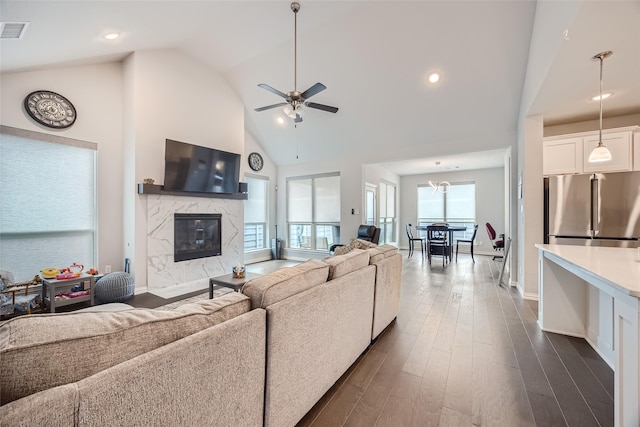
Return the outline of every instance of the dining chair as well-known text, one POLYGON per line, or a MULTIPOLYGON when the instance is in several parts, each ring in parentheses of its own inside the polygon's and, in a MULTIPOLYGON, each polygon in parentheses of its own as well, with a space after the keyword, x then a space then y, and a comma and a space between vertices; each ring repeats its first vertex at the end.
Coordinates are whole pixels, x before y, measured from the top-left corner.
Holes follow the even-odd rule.
POLYGON ((449 234, 448 226, 444 225, 431 225, 427 227, 427 254, 429 263, 431 264, 431 256, 443 256, 443 266, 446 264, 447 260, 451 261, 451 243, 449 239, 450 232, 449 234))
MULTIPOLYGON (((504 240, 501 238, 505 235, 500 235, 501 239, 497 239, 497 235, 495 230, 488 221, 486 224, 486 228, 488 236, 492 244, 494 250, 498 251, 504 249, 504 240)), ((491 259, 495 260, 497 258, 503 258, 503 255, 496 255, 491 259)))
POLYGON ((414 237, 412 231, 412 225, 410 224, 406 224, 405 228, 409 242, 409 253, 408 257, 411 257, 414 251, 414 245, 416 241, 420 242, 422 256, 424 259, 424 255, 426 244, 426 242, 424 238, 418 237, 414 237))
POLYGON ((474 240, 475 240, 478 228, 478 224, 475 224, 473 233, 471 238, 469 239, 456 239, 456 263, 457 261, 458 255, 459 243, 469 243, 470 245, 470 251, 472 260, 475 264, 474 253, 474 240))

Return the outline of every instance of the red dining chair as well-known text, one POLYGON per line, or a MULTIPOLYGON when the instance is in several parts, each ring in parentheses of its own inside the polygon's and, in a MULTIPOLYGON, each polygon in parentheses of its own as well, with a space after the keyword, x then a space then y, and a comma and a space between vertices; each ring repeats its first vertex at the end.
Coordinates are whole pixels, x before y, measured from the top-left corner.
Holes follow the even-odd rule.
MULTIPOLYGON (((498 251, 504 249, 504 240, 502 239, 503 235, 500 235, 500 239, 497 239, 497 235, 495 230, 488 221, 486 224, 486 228, 488 236, 492 244, 494 250, 498 251)), ((497 258, 503 258, 503 255, 497 255, 492 258, 494 260, 497 258)))

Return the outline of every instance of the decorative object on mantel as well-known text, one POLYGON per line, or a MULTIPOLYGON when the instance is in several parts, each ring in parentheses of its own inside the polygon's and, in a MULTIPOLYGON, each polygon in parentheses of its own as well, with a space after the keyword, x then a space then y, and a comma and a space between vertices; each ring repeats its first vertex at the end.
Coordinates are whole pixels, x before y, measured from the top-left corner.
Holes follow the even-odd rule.
POLYGON ((54 92, 43 90, 38 90, 27 95, 24 100, 24 107, 26 112, 34 121, 45 126, 56 129, 62 129, 67 128, 73 125, 77 117, 76 109, 68 99, 61 95, 54 92))
POLYGON ((603 80, 602 76, 603 72, 603 63, 604 59, 612 55, 612 51, 604 51, 594 56, 592 59, 600 61, 600 80, 599 103, 600 107, 599 120, 599 140, 598 145, 591 153, 588 160, 591 163, 610 161, 612 157, 611 153, 602 142, 603 114, 603 99, 602 84, 603 80))
POLYGON ((437 181, 433 182, 434 181, 428 181, 429 185, 433 188, 433 194, 434 194, 439 191, 443 193, 444 193, 448 192, 450 185, 451 184, 447 181, 440 181, 442 182, 437 181))
POLYGON ((251 169, 255 171, 260 171, 263 167, 263 160, 262 156, 258 153, 257 152, 253 152, 249 154, 248 158, 248 162, 251 169))
POLYGON ((283 112, 289 117, 293 119, 296 124, 302 122, 303 107, 307 107, 321 110, 333 113, 337 112, 339 108, 326 105, 309 102, 306 100, 316 94, 326 89, 326 86, 321 83, 317 83, 305 91, 301 92, 297 91, 297 14, 301 8, 299 2, 292 2, 290 6, 294 14, 294 90, 287 93, 286 94, 266 84, 258 84, 258 86, 275 94, 285 99, 286 102, 284 102, 254 109, 257 112, 279 107, 284 107, 283 112))
POLYGON ((143 181, 144 184, 151 184, 151 185, 155 183, 154 179, 150 178, 145 178, 143 181))
POLYGON ((239 262, 237 265, 232 268, 233 276, 235 278, 244 278, 245 276, 245 267, 239 262))

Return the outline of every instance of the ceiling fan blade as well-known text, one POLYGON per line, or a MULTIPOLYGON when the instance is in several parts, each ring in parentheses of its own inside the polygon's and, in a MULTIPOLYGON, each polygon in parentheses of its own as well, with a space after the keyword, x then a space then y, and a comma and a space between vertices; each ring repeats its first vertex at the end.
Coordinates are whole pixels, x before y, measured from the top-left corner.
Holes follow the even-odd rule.
POLYGON ((321 110, 333 113, 337 113, 338 109, 337 107, 329 106, 321 104, 310 102, 305 104, 307 107, 321 110))
POLYGON ((294 123, 299 123, 303 121, 302 117, 298 114, 296 114, 296 118, 294 119, 294 123))
POLYGON ((286 99, 287 97, 287 95, 280 91, 266 84, 258 84, 258 86, 279 96, 286 99))
POLYGON ((286 101, 282 103, 280 103, 262 107, 256 108, 255 107, 254 111, 259 112, 266 110, 283 106, 287 105, 286 101))
POLYGON ((312 86, 301 94, 302 99, 307 99, 316 94, 326 89, 326 86, 321 83, 316 83, 316 84, 312 86))

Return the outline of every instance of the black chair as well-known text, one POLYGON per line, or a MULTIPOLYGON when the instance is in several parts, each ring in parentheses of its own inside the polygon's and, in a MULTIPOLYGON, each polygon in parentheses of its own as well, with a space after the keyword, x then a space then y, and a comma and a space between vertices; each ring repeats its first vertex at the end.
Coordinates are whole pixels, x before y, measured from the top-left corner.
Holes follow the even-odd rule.
POLYGON ((431 264, 431 256, 443 256, 443 266, 446 264, 447 260, 451 260, 452 245, 449 239, 449 233, 448 226, 444 225, 431 225, 427 227, 427 254, 429 263, 431 264))
MULTIPOLYGON (((497 240, 497 235, 495 230, 488 221, 486 224, 486 228, 488 236, 492 244, 494 250, 498 251, 504 249, 504 245, 503 234, 499 235, 500 239, 497 240)), ((497 258, 503 258, 503 255, 496 255, 491 259, 495 260, 497 258)))
POLYGON ((472 235, 471 239, 456 239, 456 262, 457 262, 459 243, 469 243, 470 245, 470 251, 472 259, 472 260, 475 264, 474 253, 474 241, 477 233, 478 227, 477 223, 474 227, 474 231, 472 235))
POLYGON ((420 242, 422 257, 424 258, 424 254, 426 245, 426 242, 424 238, 416 237, 413 236, 412 229, 412 225, 407 223, 405 227, 407 235, 409 242, 409 253, 408 257, 411 257, 414 251, 414 242, 418 241, 419 242, 420 242))
MULTIPOLYGON (((372 243, 378 244, 380 236, 381 229, 376 227, 373 225, 360 225, 358 229, 357 236, 356 238, 360 240, 368 241, 372 243)), ((330 253, 333 253, 336 247, 343 246, 346 244, 337 243, 339 244, 333 244, 329 249, 330 253)))

